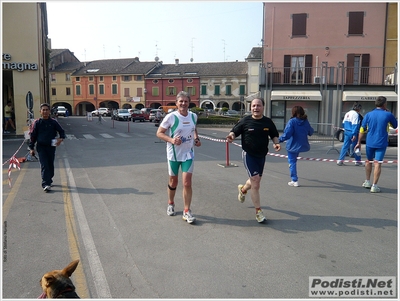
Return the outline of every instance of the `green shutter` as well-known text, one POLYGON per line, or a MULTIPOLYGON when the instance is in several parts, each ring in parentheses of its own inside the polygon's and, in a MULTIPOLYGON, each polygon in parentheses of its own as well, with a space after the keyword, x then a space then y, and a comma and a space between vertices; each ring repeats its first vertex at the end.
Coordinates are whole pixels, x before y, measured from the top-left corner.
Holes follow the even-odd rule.
POLYGON ((201 93, 202 95, 206 95, 207 93, 207 86, 206 85, 202 85, 201 88, 201 93))

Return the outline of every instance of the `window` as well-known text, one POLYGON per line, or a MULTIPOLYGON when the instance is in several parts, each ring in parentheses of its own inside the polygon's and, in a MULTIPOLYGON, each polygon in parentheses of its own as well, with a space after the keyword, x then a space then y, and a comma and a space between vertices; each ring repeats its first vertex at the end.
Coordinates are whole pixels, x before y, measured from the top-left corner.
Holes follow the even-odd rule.
POLYGON ((104 95, 105 94, 104 91, 104 85, 102 84, 100 85, 99 86, 99 94, 104 95))
POLYGON ((129 90, 131 89, 127 88, 124 88, 124 97, 130 97, 130 91, 129 90))
POLYGON ((224 94, 228 95, 232 95, 231 90, 231 85, 226 85, 226 93, 224 94))
POLYGON ((159 80, 156 79, 152 81, 154 84, 158 84, 159 80))
POLYGON ((102 76, 100 76, 99 79, 102 83, 104 81, 104 77, 102 76))
POLYGON ((71 91, 70 87, 67 87, 66 90, 66 95, 71 95, 71 91))
POLYGON ((305 37, 307 33, 306 30, 306 26, 307 14, 305 13, 302 13, 298 14, 293 14, 292 17, 292 37, 305 37))
POLYGON ((215 85, 214 95, 220 95, 220 85, 215 85))
POLYGON ((176 88, 174 87, 167 87, 166 95, 168 95, 172 96, 176 95, 176 88))
POLYGON ((157 87, 152 87, 152 96, 159 96, 159 88, 157 87))
POLYGON ((117 91, 117 85, 116 84, 112 84, 112 94, 114 95, 118 94, 117 91))
POLYGON ((189 86, 191 87, 186 87, 185 90, 189 95, 190 96, 192 96, 196 94, 195 89, 195 87, 189 86))
POLYGON ((246 92, 245 85, 240 85, 239 88, 239 95, 245 95, 246 92))
POLYGON ((347 57, 346 80, 346 84, 352 84, 356 85, 363 84, 367 84, 369 76, 369 70, 370 54, 348 54, 347 57))
POLYGON ((123 81, 131 81, 131 76, 123 76, 123 81))
POLYGON ((348 14, 349 22, 348 31, 348 35, 363 35, 363 34, 364 12, 349 12, 348 14))
POLYGON ((188 79, 187 80, 188 83, 192 83, 193 81, 194 80, 190 78, 188 79))
POLYGON ((284 55, 284 83, 292 84, 299 85, 297 84, 311 83, 312 78, 312 55, 298 56, 284 55))
POLYGON ((143 89, 138 87, 137 90, 137 95, 138 97, 142 97, 143 96, 142 92, 143 94, 143 89))
POLYGON ((207 93, 207 85, 202 85, 201 88, 201 95, 206 95, 207 93))
POLYGON ((143 79, 142 75, 139 75, 135 76, 135 81, 142 81, 143 79))
POLYGON ((168 83, 174 83, 174 79, 170 79, 169 78, 168 83))
POLYGON ((93 81, 94 79, 94 77, 93 76, 89 76, 89 81, 93 81))
POLYGON ((90 84, 92 85, 89 85, 89 93, 90 95, 94 95, 94 85, 90 84))
POLYGON ((52 95, 55 96, 56 94, 56 88, 52 88, 52 95))
POLYGON ((112 76, 112 80, 115 81, 117 80, 117 77, 116 76, 112 76))
POLYGON ((76 82, 80 82, 80 77, 76 77, 76 82))
POLYGON ((81 87, 82 86, 78 85, 76 87, 76 95, 81 95, 81 87))
POLYGON ((54 82, 56 81, 56 74, 52 73, 51 76, 51 81, 54 82))
POLYGON ((68 74, 65 74, 65 79, 66 81, 70 81, 71 79, 71 78, 70 74, 66 73, 68 74))

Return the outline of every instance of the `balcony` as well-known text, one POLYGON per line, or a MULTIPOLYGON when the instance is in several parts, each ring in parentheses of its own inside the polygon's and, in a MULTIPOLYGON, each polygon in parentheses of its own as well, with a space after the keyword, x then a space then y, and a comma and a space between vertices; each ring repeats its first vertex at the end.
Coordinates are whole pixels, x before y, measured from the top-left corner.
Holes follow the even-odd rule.
POLYGON ((361 86, 365 85, 370 86, 393 86, 398 84, 398 80, 397 67, 362 67, 358 68, 350 67, 344 67, 343 64, 339 64, 338 67, 329 67, 325 66, 319 67, 299 67, 295 68, 277 67, 273 67, 267 64, 267 68, 260 66, 260 86, 267 86, 269 87, 281 85, 293 85, 297 86, 302 85, 307 86, 328 85, 361 86))

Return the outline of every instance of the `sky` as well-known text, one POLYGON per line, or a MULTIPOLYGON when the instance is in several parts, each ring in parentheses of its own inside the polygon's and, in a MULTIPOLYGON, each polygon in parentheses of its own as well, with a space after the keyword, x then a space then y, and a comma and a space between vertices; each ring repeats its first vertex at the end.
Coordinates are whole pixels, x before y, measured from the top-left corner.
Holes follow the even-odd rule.
POLYGON ((192 58, 194 63, 234 61, 244 61, 253 47, 260 47, 262 36, 262 2, 241 1, 104 1, 47 1, 48 36, 51 40, 51 49, 69 49, 81 62, 97 60, 139 57, 141 62, 152 61, 157 57, 165 64, 173 64, 177 58, 180 63, 190 63, 192 58))

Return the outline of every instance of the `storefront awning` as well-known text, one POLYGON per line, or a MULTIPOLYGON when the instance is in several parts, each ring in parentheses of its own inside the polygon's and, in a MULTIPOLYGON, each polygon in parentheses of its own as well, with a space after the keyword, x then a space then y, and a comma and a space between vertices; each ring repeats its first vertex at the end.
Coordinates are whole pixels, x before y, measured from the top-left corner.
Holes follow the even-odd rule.
POLYGON ((281 91, 272 91, 271 94, 271 100, 280 100, 295 101, 299 100, 300 101, 320 101, 322 100, 322 96, 320 92, 321 91, 309 90, 285 90, 281 91))
POLYGON ((383 96, 387 98, 387 101, 396 102, 398 101, 398 96, 395 92, 391 91, 344 91, 343 94, 342 100, 345 101, 375 101, 379 96, 383 96))

